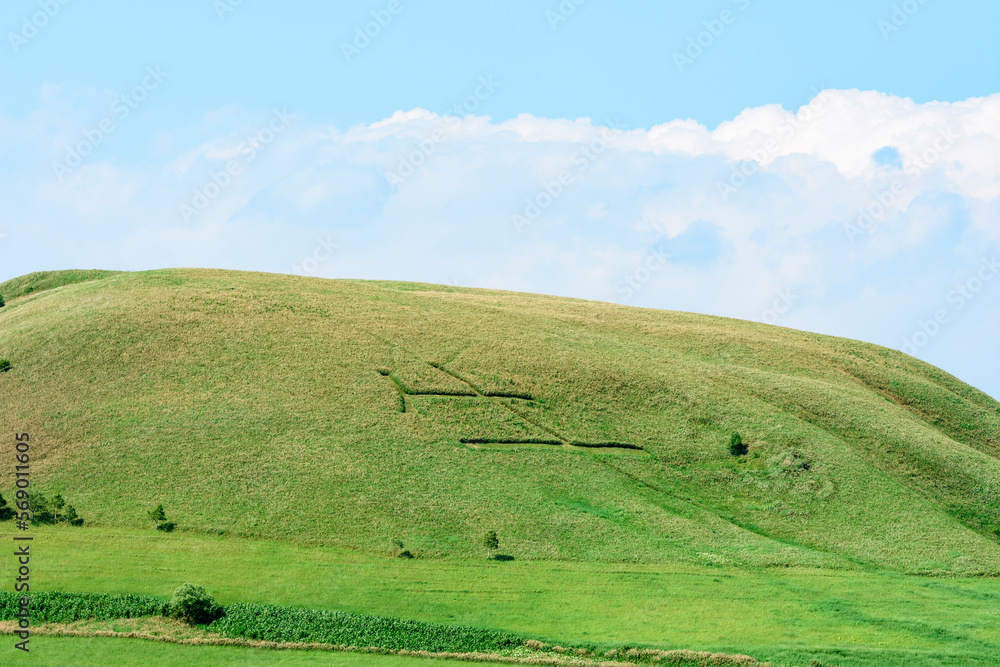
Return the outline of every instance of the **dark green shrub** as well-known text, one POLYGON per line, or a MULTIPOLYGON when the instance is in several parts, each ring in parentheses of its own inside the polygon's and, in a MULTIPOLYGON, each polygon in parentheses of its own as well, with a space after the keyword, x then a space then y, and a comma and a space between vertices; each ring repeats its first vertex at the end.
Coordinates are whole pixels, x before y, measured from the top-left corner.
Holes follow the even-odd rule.
POLYGON ((169 615, 192 625, 208 624, 222 616, 224 612, 221 606, 217 604, 212 596, 201 586, 185 583, 178 587, 175 591, 168 607, 169 615))
POLYGON ((9 371, 12 367, 11 361, 5 359, 0 361, 0 373, 9 371))
POLYGON ((392 553, 395 557, 403 559, 413 559, 414 555, 410 551, 406 549, 402 541, 396 538, 393 542, 394 549, 392 553))
POLYGON ((30 495, 30 504, 32 516, 31 520, 33 525, 51 525, 55 523, 55 516, 52 511, 46 498, 41 492, 32 492, 30 495))
POLYGON ((1 294, 0 297, 0 308, 4 307, 5 306, 5 302, 1 294))
POLYGON ((170 533, 168 532, 173 532, 176 527, 176 523, 172 522, 164 522, 157 525, 156 529, 160 531, 170 533))
POLYGON ((9 520, 13 518, 14 514, 13 508, 9 507, 7 501, 0 494, 0 522, 9 520))
POLYGON ((32 516, 31 520, 33 525, 53 525, 64 522, 74 526, 82 526, 84 521, 77 513, 74 507, 66 503, 60 494, 56 494, 50 501, 42 492, 34 491, 30 495, 30 504, 32 516))
POLYGON ((734 456, 740 456, 748 453, 748 446, 743 441, 741 435, 737 432, 735 432, 731 435, 729 447, 730 454, 734 456))

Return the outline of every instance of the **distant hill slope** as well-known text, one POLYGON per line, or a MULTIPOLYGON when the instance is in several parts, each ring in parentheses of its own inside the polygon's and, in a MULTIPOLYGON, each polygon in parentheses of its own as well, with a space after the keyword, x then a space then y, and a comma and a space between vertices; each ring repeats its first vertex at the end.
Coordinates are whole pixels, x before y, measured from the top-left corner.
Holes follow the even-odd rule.
MULTIPOLYGON (((496 529, 503 554, 535 558, 855 567, 869 565, 913 572, 1000 574, 1000 404, 935 367, 878 346, 741 321, 526 294, 405 283, 328 280, 207 270, 167 270, 94 276, 84 283, 53 273, 6 282, 31 295, 0 308, 0 355, 14 364, 0 379, 0 417, 7 430, 32 433, 35 482, 42 491, 63 493, 91 523, 143 527, 147 510, 160 501, 183 529, 324 543, 386 553, 396 537, 423 557, 481 557, 481 534, 496 529), (747 457, 729 454, 730 434, 738 431, 750 448, 747 457)), ((12 466, 0 466, 0 491, 13 487, 12 466)), ((9 436, 0 443, 1 460, 14 460, 9 436)))
POLYGON ((23 296, 41 292, 72 284, 105 278, 119 274, 121 272, 98 270, 66 270, 64 271, 49 271, 32 273, 0 283, 0 296, 9 301, 23 296))

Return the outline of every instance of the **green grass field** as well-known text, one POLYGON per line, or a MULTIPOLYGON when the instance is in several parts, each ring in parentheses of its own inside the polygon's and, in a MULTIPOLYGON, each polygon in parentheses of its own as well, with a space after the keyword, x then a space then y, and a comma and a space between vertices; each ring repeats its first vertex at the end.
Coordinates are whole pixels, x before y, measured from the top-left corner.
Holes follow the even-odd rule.
MULTIPOLYGON (((138 665, 153 667, 244 667, 260 665, 276 665, 280 667, 345 667, 446 667, 470 663, 456 661, 408 657, 313 651, 278 651, 237 647, 215 646, 189 646, 130 639, 58 637, 42 636, 32 639, 30 655, 16 657, 18 664, 34 665, 50 667, 131 667, 138 665)), ((8 655, 6 649, 0 655, 8 655)))
MULTIPOLYGON (((405 283, 338 281, 206 270, 166 270, 141 273, 79 272, 35 274, 0 285, 0 356, 14 366, 0 377, 1 461, 13 461, 13 432, 31 433, 33 485, 48 496, 61 492, 88 522, 85 529, 39 531, 37 583, 46 590, 167 594, 182 580, 201 582, 223 600, 302 605, 495 628, 555 640, 741 652, 787 665, 817 660, 844 665, 992 665, 997 663, 1000 556, 1000 403, 933 367, 895 351, 857 342, 734 320, 533 295, 405 283), (169 535, 153 531, 145 513, 161 502, 181 532, 169 535), (507 563, 485 562, 481 539, 485 530, 497 530, 507 563), (738 430, 750 447, 747 456, 729 455, 729 436, 738 430), (418 557, 413 562, 387 558, 398 538, 418 557)), ((0 492, 10 498, 14 466, 0 466, 0 492)))
POLYGON ((110 529, 47 528, 36 530, 36 578, 40 590, 149 594, 167 597, 180 581, 196 581, 208 587, 221 602, 267 602, 508 630, 555 643, 647 646, 747 654, 779 664, 805 664, 814 659, 838 665, 1000 665, 1000 580, 976 578, 928 578, 893 573, 804 569, 753 569, 726 567, 538 561, 505 562, 378 558, 330 547, 305 547, 284 542, 110 529))

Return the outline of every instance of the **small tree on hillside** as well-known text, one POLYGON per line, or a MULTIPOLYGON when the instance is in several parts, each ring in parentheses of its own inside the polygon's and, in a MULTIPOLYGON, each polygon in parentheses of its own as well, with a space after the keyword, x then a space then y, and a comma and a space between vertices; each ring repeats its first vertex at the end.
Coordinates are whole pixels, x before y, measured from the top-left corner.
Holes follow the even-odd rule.
POLYGON ((404 543, 399 539, 393 539, 394 555, 399 558, 404 559, 413 559, 414 555, 409 550, 405 549, 404 543))
POLYGON ((736 456, 744 455, 748 453, 748 446, 743 441, 741 436, 737 431, 731 434, 729 448, 731 455, 736 456))
POLYGON ((4 307, 5 306, 5 302, 1 294, 0 297, 0 308, 4 307))
POLYGON ((498 549, 499 545, 498 537, 496 531, 488 531, 484 536, 483 543, 487 551, 487 555, 488 559, 492 557, 492 551, 498 549))
POLYGON ((10 370, 12 366, 11 362, 5 359, 0 361, 0 373, 6 372, 10 370))
POLYGON ((79 527, 83 525, 84 521, 83 517, 79 517, 75 509, 72 505, 66 505, 63 520, 69 523, 70 525, 79 527))
POLYGON ((50 508, 49 502, 43 494, 39 492, 32 492, 30 498, 30 506, 32 515, 31 520, 34 525, 49 524, 54 524, 54 516, 50 508))
POLYGON ((167 518, 164 507, 161 503, 155 508, 148 512, 149 519, 154 522, 154 525, 157 530, 161 530, 161 525, 167 523, 167 518))
POLYGON ((54 522, 57 523, 60 521, 60 515, 63 511, 66 505, 65 501, 61 495, 62 494, 56 494, 53 498, 51 504, 54 522))

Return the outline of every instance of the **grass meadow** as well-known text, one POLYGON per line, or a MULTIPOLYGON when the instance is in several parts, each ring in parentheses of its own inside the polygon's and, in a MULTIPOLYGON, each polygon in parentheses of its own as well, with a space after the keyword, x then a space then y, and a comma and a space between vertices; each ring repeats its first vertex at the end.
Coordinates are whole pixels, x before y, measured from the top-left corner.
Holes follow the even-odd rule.
POLYGON ((810 659, 850 667, 857 665, 1000 665, 1000 579, 930 578, 875 571, 839 571, 794 568, 762 569, 696 566, 568 562, 404 560, 374 557, 339 549, 212 536, 98 529, 45 528, 35 532, 35 578, 39 590, 148 594, 166 597, 182 581, 204 584, 222 602, 266 602, 505 630, 555 643, 617 647, 626 644, 663 648, 742 653, 778 664, 808 664, 810 659))
POLYGON ((17 664, 34 665, 49 667, 133 667, 138 664, 147 667, 247 667, 266 664, 281 667, 419 667, 454 666, 468 663, 458 661, 398 656, 318 651, 280 651, 240 647, 179 645, 134 639, 90 637, 65 637, 39 636, 31 640, 32 649, 29 655, 18 657, 17 664))

